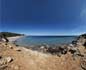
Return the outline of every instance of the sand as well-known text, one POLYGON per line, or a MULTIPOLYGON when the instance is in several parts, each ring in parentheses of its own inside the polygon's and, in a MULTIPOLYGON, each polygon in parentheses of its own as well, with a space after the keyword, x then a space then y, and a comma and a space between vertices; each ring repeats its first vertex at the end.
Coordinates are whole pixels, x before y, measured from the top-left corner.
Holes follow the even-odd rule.
POLYGON ((16 36, 14 37, 8 37, 9 41, 12 42, 18 39, 24 37, 22 36, 16 36))

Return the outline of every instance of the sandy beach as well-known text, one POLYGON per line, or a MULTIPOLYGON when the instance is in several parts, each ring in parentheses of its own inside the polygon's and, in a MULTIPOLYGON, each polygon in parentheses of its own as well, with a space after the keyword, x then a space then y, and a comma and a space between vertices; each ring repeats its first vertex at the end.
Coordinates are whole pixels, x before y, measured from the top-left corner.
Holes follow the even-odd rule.
POLYGON ((22 36, 16 36, 14 37, 8 37, 9 41, 12 42, 18 39, 24 37, 22 36))

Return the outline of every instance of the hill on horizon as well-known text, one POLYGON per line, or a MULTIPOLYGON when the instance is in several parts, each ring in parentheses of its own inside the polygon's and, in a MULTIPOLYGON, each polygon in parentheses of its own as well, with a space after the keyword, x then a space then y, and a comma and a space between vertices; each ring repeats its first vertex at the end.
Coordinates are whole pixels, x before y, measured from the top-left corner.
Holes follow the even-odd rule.
POLYGON ((11 32, 0 32, 0 35, 4 34, 5 35, 8 37, 19 36, 24 36, 24 34, 15 33, 11 32))

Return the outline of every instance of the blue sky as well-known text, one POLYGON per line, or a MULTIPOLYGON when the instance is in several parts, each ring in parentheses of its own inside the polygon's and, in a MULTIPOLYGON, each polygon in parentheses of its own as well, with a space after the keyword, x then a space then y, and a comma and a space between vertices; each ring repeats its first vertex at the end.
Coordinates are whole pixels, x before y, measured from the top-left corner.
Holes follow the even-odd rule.
POLYGON ((86 0, 0 0, 0 27, 0 31, 7 31, 12 32, 23 33, 31 35, 76 35, 84 33, 86 33, 86 0))

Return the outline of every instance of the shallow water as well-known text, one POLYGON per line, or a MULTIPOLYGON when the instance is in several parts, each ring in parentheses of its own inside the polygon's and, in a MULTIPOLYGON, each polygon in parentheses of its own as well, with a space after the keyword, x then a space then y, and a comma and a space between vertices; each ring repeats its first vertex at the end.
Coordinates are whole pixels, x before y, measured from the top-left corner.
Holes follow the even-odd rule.
POLYGON ((34 46, 39 45, 45 44, 50 45, 63 44, 68 44, 72 42, 72 41, 78 37, 75 36, 28 36, 21 38, 15 41, 17 45, 26 46, 31 46, 36 45, 34 46))

